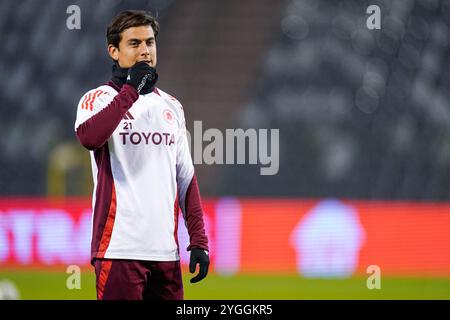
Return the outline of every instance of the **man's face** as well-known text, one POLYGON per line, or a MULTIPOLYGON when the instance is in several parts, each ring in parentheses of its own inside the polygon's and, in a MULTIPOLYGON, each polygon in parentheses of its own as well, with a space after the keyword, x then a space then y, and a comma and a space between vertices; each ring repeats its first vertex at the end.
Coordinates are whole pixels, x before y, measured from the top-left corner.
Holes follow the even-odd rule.
POLYGON ((145 61, 152 67, 156 67, 157 60, 156 49, 156 42, 153 29, 150 25, 145 26, 133 27, 124 30, 121 34, 121 40, 119 44, 119 49, 110 44, 108 47, 108 51, 111 57, 118 62, 120 67, 124 68, 128 68, 141 61, 145 61))

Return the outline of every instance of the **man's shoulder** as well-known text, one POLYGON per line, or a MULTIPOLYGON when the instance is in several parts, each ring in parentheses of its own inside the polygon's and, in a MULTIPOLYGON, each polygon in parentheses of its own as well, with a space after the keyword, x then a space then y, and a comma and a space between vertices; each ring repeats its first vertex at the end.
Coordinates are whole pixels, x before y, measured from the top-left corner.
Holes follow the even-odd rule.
POLYGON ((118 92, 111 86, 107 84, 104 84, 89 90, 83 94, 83 97, 87 95, 97 94, 98 95, 106 94, 107 95, 116 95, 118 92))
POLYGON ((94 102, 103 104, 108 102, 113 99, 117 92, 115 89, 108 85, 105 84, 89 90, 82 95, 79 101, 79 108, 94 111, 94 102))

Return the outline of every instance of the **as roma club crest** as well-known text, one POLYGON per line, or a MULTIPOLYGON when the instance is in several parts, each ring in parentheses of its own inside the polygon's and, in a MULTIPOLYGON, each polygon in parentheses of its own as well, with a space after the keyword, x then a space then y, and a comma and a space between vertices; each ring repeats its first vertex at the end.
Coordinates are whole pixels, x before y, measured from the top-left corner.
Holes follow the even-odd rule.
POLYGON ((163 112, 163 116, 166 121, 170 124, 173 124, 175 120, 175 119, 174 115, 172 111, 168 109, 165 109, 163 112))

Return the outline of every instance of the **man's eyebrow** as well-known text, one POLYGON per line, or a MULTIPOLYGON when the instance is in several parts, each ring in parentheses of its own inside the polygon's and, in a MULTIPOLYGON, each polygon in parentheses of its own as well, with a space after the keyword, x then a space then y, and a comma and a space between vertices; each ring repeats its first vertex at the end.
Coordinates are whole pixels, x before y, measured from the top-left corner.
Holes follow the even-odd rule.
MULTIPOLYGON (((128 43, 137 42, 139 43, 143 41, 143 40, 135 38, 131 38, 133 39, 129 39, 128 42, 128 43)), ((146 39, 145 40, 145 41, 149 41, 150 40, 154 41, 155 39, 155 37, 150 37, 146 39)))

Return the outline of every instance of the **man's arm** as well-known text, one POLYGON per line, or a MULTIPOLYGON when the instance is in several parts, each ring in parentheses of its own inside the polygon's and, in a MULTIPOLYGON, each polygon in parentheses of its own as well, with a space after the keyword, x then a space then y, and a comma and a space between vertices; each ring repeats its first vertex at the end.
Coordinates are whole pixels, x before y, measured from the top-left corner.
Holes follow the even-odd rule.
POLYGON ((183 117, 177 144, 177 184, 179 200, 179 204, 185 220, 190 239, 190 243, 187 249, 189 251, 193 248, 208 250, 208 240, 205 231, 203 217, 203 211, 200 193, 188 144, 185 125, 183 117))
POLYGON ((196 176, 195 172, 187 189, 185 199, 185 217, 188 231, 190 238, 190 243, 187 249, 189 251, 193 248, 197 248, 201 249, 208 250, 208 240, 205 233, 203 217, 203 210, 201 202, 201 198, 196 176))
POLYGON ((189 281, 192 283, 198 282, 207 276, 209 265, 208 242, 205 230, 203 218, 203 211, 200 193, 189 149, 189 145, 187 140, 185 122, 183 113, 181 108, 180 131, 178 136, 177 149, 177 182, 179 201, 180 206, 183 214, 190 239, 190 243, 187 250, 191 251, 190 258, 190 264, 189 269, 191 273, 195 273, 196 265, 200 264, 199 273, 189 281))
POLYGON ((126 84, 123 85, 120 91, 108 105, 103 108, 105 103, 98 102, 103 98, 102 94, 105 93, 100 90, 85 95, 84 99, 82 98, 78 109, 77 124, 80 118, 85 120, 76 127, 76 134, 78 139, 83 146, 90 150, 94 150, 103 146, 113 133, 128 110, 139 97, 140 90, 144 87, 146 83, 155 80, 156 70, 144 62, 138 62, 129 69, 126 84), (89 110, 97 113, 93 115, 89 113, 89 110))
MULTIPOLYGON (((90 150, 93 150, 99 148, 105 144, 119 124, 128 110, 138 98, 138 94, 135 88, 128 84, 124 84, 121 90, 107 106, 78 126, 76 133, 78 139, 83 146, 90 150)), ((95 99, 92 103, 96 103, 95 99)))
POLYGON ((195 277, 190 280, 191 283, 195 283, 201 280, 207 276, 209 265, 208 241, 204 230, 203 213, 200 194, 195 174, 194 174, 186 194, 186 217, 188 232, 190 236, 190 244, 187 249, 191 251, 189 269, 191 273, 195 273, 196 265, 199 264, 199 272, 195 277))

